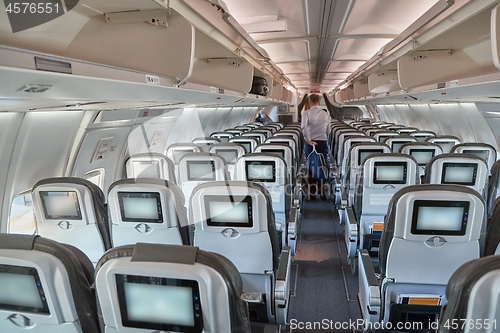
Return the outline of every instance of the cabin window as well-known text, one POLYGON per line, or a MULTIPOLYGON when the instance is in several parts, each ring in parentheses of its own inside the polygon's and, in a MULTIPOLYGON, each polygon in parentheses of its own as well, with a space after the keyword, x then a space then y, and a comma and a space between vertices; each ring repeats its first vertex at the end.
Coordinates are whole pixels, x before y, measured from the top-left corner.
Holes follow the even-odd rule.
POLYGON ((8 232, 12 234, 35 234, 36 232, 33 210, 32 197, 31 193, 26 194, 21 194, 15 197, 12 203, 10 211, 9 219, 8 232))

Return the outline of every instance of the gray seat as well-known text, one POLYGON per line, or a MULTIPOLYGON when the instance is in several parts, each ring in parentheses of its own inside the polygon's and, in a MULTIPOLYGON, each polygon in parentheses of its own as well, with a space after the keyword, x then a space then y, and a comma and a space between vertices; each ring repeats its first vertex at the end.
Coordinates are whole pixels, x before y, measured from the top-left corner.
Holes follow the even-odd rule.
POLYGON ((418 164, 419 168, 419 174, 422 178, 424 176, 427 164, 432 158, 439 155, 443 153, 441 146, 432 143, 426 142, 415 142, 401 145, 399 152, 405 154, 407 154, 415 158, 418 164))
POLYGON ((221 255, 200 250, 196 247, 172 245, 138 243, 114 248, 107 252, 101 259, 96 268, 96 290, 100 315, 102 319, 103 332, 125 332, 129 333, 140 332, 217 332, 250 333, 250 327, 246 304, 241 298, 243 282, 235 266, 226 258, 221 255))
POLYGON ((500 310, 498 300, 498 286, 500 282, 500 256, 489 256, 468 262, 463 265, 453 274, 448 283, 446 290, 446 294, 448 302, 443 308, 440 317, 437 333, 466 333, 470 332, 481 333, 488 333, 498 331, 498 320, 500 320, 500 310))
POLYGON ((156 153, 143 153, 130 156, 126 162, 126 178, 157 178, 167 180, 176 183, 175 170, 174 162, 162 154, 156 153))
POLYGON ((95 333, 100 332, 94 293, 91 288, 94 280, 94 268, 89 259, 77 248, 35 235, 24 235, 0 234, 0 332, 13 333, 29 332, 34 333, 95 333))
POLYGON ((474 190, 464 186, 452 185, 427 185, 408 186, 397 192, 391 200, 384 224, 384 229, 380 242, 379 254, 380 276, 376 276, 374 266, 367 250, 359 249, 359 299, 363 318, 366 324, 380 322, 391 322, 395 325, 403 318, 420 321, 435 321, 442 305, 446 303, 445 288, 452 274, 462 265, 468 261, 479 258, 484 252, 484 235, 486 224, 484 199, 474 190))
POLYGON ((244 147, 246 151, 246 153, 252 153, 258 145, 258 142, 256 138, 245 136, 237 136, 239 137, 234 137, 229 140, 230 143, 233 143, 238 144, 244 147))
POLYGON ((179 185, 186 199, 185 205, 189 211, 189 199, 194 188, 201 183, 211 181, 225 181, 230 179, 226 162, 222 156, 210 153, 190 153, 183 156, 179 164, 179 185))
POLYGON ((189 153, 198 152, 202 152, 202 148, 194 143, 176 143, 169 146, 166 151, 166 156, 174 163, 175 169, 175 175, 177 180, 177 184, 179 184, 179 170, 178 166, 181 159, 185 154, 189 153))
POLYGON ((461 141, 458 137, 450 135, 437 135, 437 136, 426 139, 426 142, 438 144, 442 149, 443 153, 449 153, 453 147, 454 146, 461 143, 461 141))
POLYGON ((495 201, 500 195, 500 160, 495 162, 490 170, 491 174, 488 184, 487 203, 488 217, 491 217, 493 210, 493 206, 495 201))
POLYGON ((244 147, 238 144, 229 142, 227 143, 220 143, 215 145, 210 148, 210 153, 219 155, 224 158, 227 163, 229 175, 231 180, 234 180, 235 163, 238 158, 246 154, 246 151, 244 147))
POLYGON ((393 195, 399 190, 407 186, 419 184, 418 164, 413 157, 403 154, 386 153, 372 155, 364 160, 361 172, 357 174, 353 206, 347 207, 346 215, 345 238, 349 258, 354 258, 357 254, 357 248, 368 250, 371 256, 377 256, 380 236, 384 226, 384 218, 387 212, 389 203, 393 195))
POLYGON ((436 156, 429 161, 426 167, 423 183, 430 184, 451 184, 464 185, 477 191, 486 199, 486 194, 488 179, 488 169, 485 160, 475 155, 463 154, 456 154, 450 153, 436 156))
POLYGON ((211 147, 216 144, 223 142, 219 139, 214 137, 200 137, 193 139, 191 142, 201 147, 203 152, 209 152, 211 147))
POLYGON ((436 137, 436 133, 435 133, 431 131, 426 131, 422 130, 420 131, 416 131, 409 134, 410 136, 415 137, 418 141, 419 142, 424 142, 428 139, 431 138, 436 137))
POLYGON ((110 235, 108 225, 108 217, 103 193, 99 187, 89 181, 80 178, 66 177, 44 179, 36 183, 32 190, 32 195, 37 234, 57 241, 75 246, 85 253, 90 259, 95 264, 105 251, 111 247, 110 235))
POLYGON ((462 153, 475 155, 485 160, 489 171, 492 168, 497 159, 497 151, 492 145, 484 143, 462 143, 456 145, 451 149, 450 153, 462 153))
POLYGON ((383 142, 386 144, 390 147, 392 152, 395 153, 399 153, 400 147, 406 143, 417 142, 417 139, 411 136, 405 135, 399 135, 397 136, 393 136, 388 138, 383 142))
POLYGON ((215 138, 220 140, 220 142, 225 143, 229 142, 229 138, 230 139, 235 136, 232 133, 228 132, 212 132, 210 136, 211 138, 215 138))
POLYGON ((116 181, 110 186, 108 196, 108 204, 111 234, 113 246, 118 246, 132 244, 139 242, 150 243, 186 245, 191 244, 188 229, 188 220, 182 191, 173 183, 168 181, 159 179, 140 178, 138 179, 128 179, 116 181))
POLYGON ((233 262, 242 276, 243 280, 243 291, 252 299, 251 310, 255 320, 285 325, 289 303, 291 254, 289 247, 283 247, 280 252, 279 242, 270 194, 263 186, 255 183, 239 181, 229 181, 227 182, 209 182, 201 184, 194 189, 191 197, 190 212, 191 223, 195 225, 194 245, 205 250, 219 253, 233 262))
POLYGON ((382 143, 389 138, 394 136, 398 136, 401 135, 397 132, 389 131, 390 130, 386 130, 384 131, 380 131, 375 133, 373 136, 376 140, 378 142, 382 143))

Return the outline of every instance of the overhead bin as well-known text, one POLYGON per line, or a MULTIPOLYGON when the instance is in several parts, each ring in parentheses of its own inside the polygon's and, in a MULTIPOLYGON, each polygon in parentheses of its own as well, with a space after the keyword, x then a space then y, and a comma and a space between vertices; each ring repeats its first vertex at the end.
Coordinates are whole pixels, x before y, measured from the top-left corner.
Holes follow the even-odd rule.
POLYGON ((283 92, 283 86, 281 83, 277 82, 273 82, 273 89, 270 97, 275 100, 282 100, 283 92))
POLYGON ((362 98, 370 95, 370 93, 367 79, 362 79, 364 80, 361 80, 354 82, 353 88, 354 90, 354 95, 356 99, 362 98))
POLYGON ((368 87, 370 94, 376 95, 377 94, 383 94, 395 91, 401 90, 398 79, 398 74, 397 70, 384 70, 378 71, 373 73, 368 76, 368 87))

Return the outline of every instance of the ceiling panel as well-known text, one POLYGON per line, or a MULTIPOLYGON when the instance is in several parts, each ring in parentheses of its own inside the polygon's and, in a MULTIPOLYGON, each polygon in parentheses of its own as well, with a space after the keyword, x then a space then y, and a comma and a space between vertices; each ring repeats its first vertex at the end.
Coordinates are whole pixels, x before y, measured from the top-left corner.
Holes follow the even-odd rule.
POLYGON ((328 66, 327 68, 327 72, 347 72, 351 73, 355 71, 358 68, 366 62, 362 61, 331 61, 328 66))
POLYGON ((285 42, 267 43, 261 45, 268 53, 275 63, 287 62, 300 61, 309 61, 309 50, 307 41, 294 41, 292 42, 285 42))
POLYGON ((354 5, 345 27, 342 32, 344 34, 381 34, 398 35, 409 26, 427 10, 438 1, 436 0, 420 0, 416 1, 402 0, 357 0, 354 5))
POLYGON ((295 82, 303 80, 308 80, 310 79, 310 75, 309 73, 306 73, 302 74, 287 74, 287 75, 291 80, 295 82))
POLYGON ((296 62, 292 63, 283 63, 277 64, 283 71, 285 73, 291 73, 289 74, 296 73, 309 73, 310 71, 310 63, 308 62, 296 62))
POLYGON ((344 39, 339 41, 336 49, 332 57, 335 60, 363 60, 365 61, 369 59, 379 51, 384 45, 388 43, 392 39, 382 38, 361 38, 357 39, 344 39))

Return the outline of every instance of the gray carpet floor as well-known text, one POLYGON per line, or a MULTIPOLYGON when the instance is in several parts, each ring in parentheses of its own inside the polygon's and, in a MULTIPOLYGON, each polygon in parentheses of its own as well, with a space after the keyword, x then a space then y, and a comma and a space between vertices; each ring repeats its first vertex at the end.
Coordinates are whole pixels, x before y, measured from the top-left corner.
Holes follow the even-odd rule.
POLYGON ((292 292, 290 300, 289 317, 291 332, 296 333, 332 332, 347 333, 360 332, 352 329, 348 324, 361 318, 359 307, 356 296, 358 288, 358 276, 351 273, 351 269, 347 261, 345 244, 343 238, 342 227, 339 223, 339 218, 331 203, 319 200, 314 201, 306 201, 303 207, 303 218, 299 236, 295 260, 292 265, 292 292), (340 325, 347 328, 343 330, 340 325))

